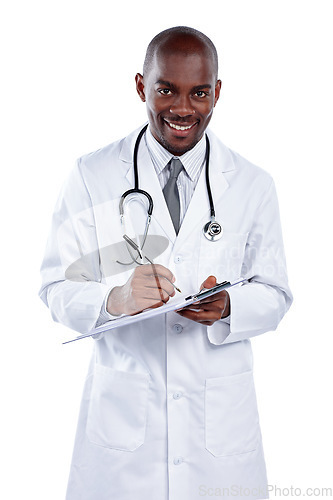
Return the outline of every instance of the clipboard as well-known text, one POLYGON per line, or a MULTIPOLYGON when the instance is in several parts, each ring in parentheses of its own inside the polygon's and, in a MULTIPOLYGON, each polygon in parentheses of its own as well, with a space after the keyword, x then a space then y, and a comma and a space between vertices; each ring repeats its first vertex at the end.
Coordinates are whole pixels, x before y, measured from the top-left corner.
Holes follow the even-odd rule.
POLYGON ((176 311, 185 307, 189 306, 193 303, 216 294, 221 291, 234 286, 242 284, 248 280, 245 278, 240 278, 232 282, 225 281, 216 285, 209 289, 204 289, 191 295, 185 297, 184 294, 180 297, 171 299, 165 304, 157 308, 147 309, 135 315, 124 315, 118 318, 109 321, 93 329, 89 332, 80 335, 75 338, 62 343, 67 344, 81 339, 86 338, 118 328, 127 326, 128 325, 163 314, 173 311, 176 311))

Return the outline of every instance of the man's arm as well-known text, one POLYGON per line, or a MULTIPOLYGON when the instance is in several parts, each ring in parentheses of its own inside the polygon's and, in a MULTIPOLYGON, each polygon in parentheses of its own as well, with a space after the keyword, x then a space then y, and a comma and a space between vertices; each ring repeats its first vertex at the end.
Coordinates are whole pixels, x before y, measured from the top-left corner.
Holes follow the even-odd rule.
POLYGON ((105 296, 110 289, 109 285, 103 283, 101 278, 97 238, 93 211, 89 194, 80 171, 80 161, 71 172, 60 193, 53 215, 51 228, 41 269, 42 285, 39 293, 41 298, 50 309, 53 319, 81 333, 85 333, 94 327, 99 316, 105 296), (89 260, 77 276, 68 277, 68 268, 85 255, 90 255, 89 260))
MULTIPOLYGON (((208 339, 214 344, 220 344, 238 341, 275 329, 292 303, 292 296, 288 283, 282 236, 277 197, 273 181, 271 181, 256 212, 245 249, 241 274, 242 278, 246 278, 250 281, 242 286, 233 287, 223 293, 214 300, 198 305, 198 311, 181 310, 180 315, 211 327, 207 329, 208 339), (230 312, 230 324, 219 320, 226 316, 230 312)), ((210 276, 203 284, 204 287, 210 287, 214 285, 213 281, 210 276)))
POLYGON ((110 318, 102 316, 106 297, 108 297, 106 304, 108 313, 114 316, 137 313, 148 307, 158 307, 174 295, 174 289, 171 283, 175 280, 171 271, 160 265, 143 265, 135 269, 128 278, 128 273, 115 276, 110 283, 106 284, 101 273, 99 247, 93 208, 90 196, 80 169, 79 161, 69 177, 60 195, 54 212, 51 230, 41 270, 42 286, 39 295, 50 309, 53 319, 81 333, 85 333, 110 318), (74 276, 68 272, 74 262, 85 261, 74 276))

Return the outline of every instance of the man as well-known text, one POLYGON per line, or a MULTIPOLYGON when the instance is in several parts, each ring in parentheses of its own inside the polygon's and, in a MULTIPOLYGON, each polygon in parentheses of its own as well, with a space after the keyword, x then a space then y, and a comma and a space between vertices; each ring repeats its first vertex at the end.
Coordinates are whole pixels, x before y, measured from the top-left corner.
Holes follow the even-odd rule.
POLYGON ((176 27, 162 32, 153 39, 147 50, 143 74, 136 74, 136 90, 147 107, 149 125, 137 147, 139 189, 150 193, 154 206, 148 236, 143 237, 147 216, 147 203, 143 194, 130 195, 125 228, 119 217, 119 203, 123 194, 135 186, 133 153, 138 131, 121 140, 79 160, 61 194, 55 213, 52 231, 42 269, 43 281, 41 296, 50 308, 54 319, 82 333, 123 314, 134 314, 151 307, 161 307, 175 295, 174 282, 187 294, 225 280, 233 281, 242 276, 248 280, 244 285, 230 288, 181 311, 164 314, 95 337, 93 355, 84 390, 67 493, 67 500, 148 500, 190 500, 212 495, 228 498, 266 498, 266 474, 253 381, 250 337, 275 329, 292 301, 287 281, 276 194, 271 177, 224 146, 207 128, 220 94, 216 48, 206 36, 192 28, 176 27), (216 218, 224 226, 221 239, 206 238, 203 229, 211 215, 205 172, 207 162, 216 218), (140 235, 141 252, 157 264, 145 264, 123 239, 124 232, 132 237, 140 235))

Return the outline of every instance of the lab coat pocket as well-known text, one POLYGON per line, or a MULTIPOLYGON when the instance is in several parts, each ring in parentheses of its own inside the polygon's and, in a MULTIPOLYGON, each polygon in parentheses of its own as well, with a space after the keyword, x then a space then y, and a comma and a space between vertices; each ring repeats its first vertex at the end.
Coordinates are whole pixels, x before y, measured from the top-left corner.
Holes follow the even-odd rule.
POLYGON ((254 384, 252 371, 235 375, 224 377, 206 379, 205 410, 206 447, 208 451, 217 457, 234 455, 247 453, 256 450, 260 434, 259 423, 254 384))
POLYGON ((149 375, 119 371, 100 365, 96 364, 94 372, 87 422, 87 436, 92 443, 104 447, 127 451, 133 451, 144 443, 147 415, 149 383, 149 375))

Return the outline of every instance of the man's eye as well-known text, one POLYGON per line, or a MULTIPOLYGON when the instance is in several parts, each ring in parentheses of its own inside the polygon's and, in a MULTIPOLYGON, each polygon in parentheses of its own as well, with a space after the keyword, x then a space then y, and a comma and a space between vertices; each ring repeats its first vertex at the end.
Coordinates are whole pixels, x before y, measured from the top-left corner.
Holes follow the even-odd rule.
POLYGON ((208 96, 207 92, 202 91, 198 91, 195 93, 195 97, 196 96, 200 98, 202 98, 206 96, 207 94, 208 96))
POLYGON ((159 93, 163 95, 169 95, 171 94, 171 90, 170 89, 166 89, 166 88, 164 89, 159 89, 159 93))

